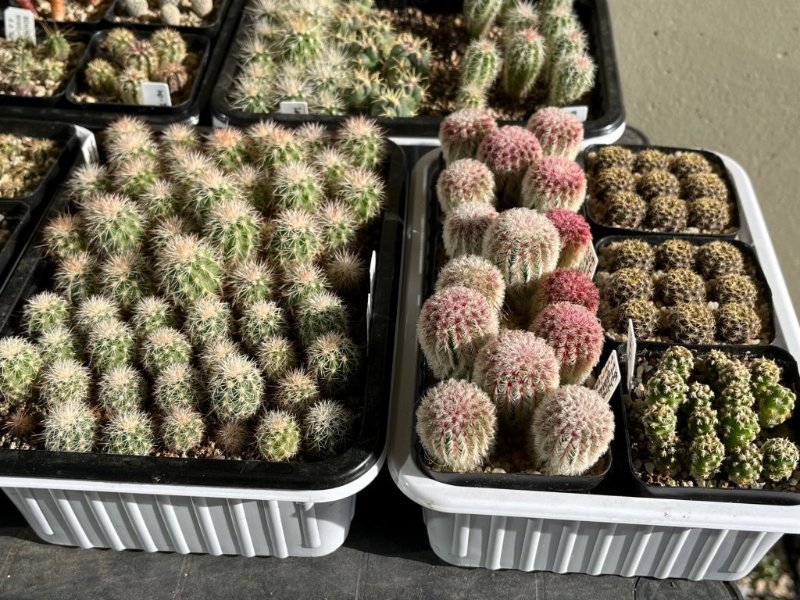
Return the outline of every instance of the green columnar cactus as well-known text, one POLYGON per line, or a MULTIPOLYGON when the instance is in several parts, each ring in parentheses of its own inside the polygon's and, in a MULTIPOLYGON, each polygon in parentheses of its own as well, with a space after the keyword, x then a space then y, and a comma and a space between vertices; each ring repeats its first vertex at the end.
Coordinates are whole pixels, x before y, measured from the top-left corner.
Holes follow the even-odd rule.
POLYGON ((198 398, 198 389, 199 374, 189 365, 185 363, 177 363, 168 366, 160 372, 156 378, 153 393, 154 401, 163 411, 168 412, 178 409, 192 409, 197 406, 198 398))
POLYGON ((353 211, 359 224, 363 225, 368 223, 379 215, 385 198, 385 188, 382 178, 367 169, 357 168, 346 171, 337 190, 336 198, 353 211))
POLYGON ((253 208, 246 202, 242 200, 225 200, 217 204, 209 210, 207 220, 204 227, 205 237, 221 255, 227 264, 232 265, 251 257, 255 257, 260 244, 261 218, 253 208))
POLYGON ((184 307, 203 298, 220 294, 222 284, 221 280, 222 270, 220 259, 214 249, 204 241, 189 235, 175 237, 167 241, 157 261, 157 267, 161 280, 161 286, 166 295, 177 305, 184 307))
POLYGON ((128 365, 121 365, 108 370, 102 375, 98 383, 97 398, 99 404, 108 412, 113 414, 121 411, 136 410, 141 409, 144 401, 146 388, 143 376, 137 369, 128 365))
POLYGON ((109 257, 100 267, 99 280, 101 293, 115 302, 126 312, 130 311, 138 302, 142 298, 150 292, 149 281, 145 273, 145 266, 141 256, 133 253, 124 253, 109 257))
POLYGON ((319 207, 318 216, 323 242, 327 250, 337 251, 352 244, 357 232, 357 222, 356 213, 351 207, 340 201, 330 201, 319 207))
POLYGON ((162 428, 162 436, 167 449, 182 455, 198 447, 202 443, 205 427, 202 416, 194 410, 183 408, 175 408, 164 417, 162 428))
POLYGON ((288 209, 279 213, 273 221, 274 228, 271 235, 270 246, 271 252, 279 264, 285 268, 293 263, 313 261, 323 249, 323 242, 320 228, 314 215, 300 209, 288 209))
POLYGON ((92 197, 101 194, 112 191, 107 167, 93 164, 87 164, 76 169, 68 180, 66 186, 69 196, 79 204, 81 204, 92 197))
POLYGON ((320 392, 313 376, 301 367, 289 371, 275 383, 273 401, 280 409, 285 410, 297 415, 303 415, 311 405, 320 398, 320 392))
POLYGON ((271 336, 262 340, 257 352, 259 363, 264 374, 268 380, 273 381, 277 380, 284 376, 289 370, 296 368, 299 364, 297 354, 291 341, 283 336, 271 336))
POLYGON ((241 261, 229 275, 226 283, 227 295, 235 306, 241 308, 259 301, 271 300, 274 296, 276 291, 275 275, 267 263, 255 258, 241 261))
POLYGON ((145 369, 151 376, 155 377, 167 367, 174 364, 188 364, 192 354, 192 348, 186 336, 178 330, 168 327, 161 327, 146 336, 142 344, 141 353, 141 361, 145 369))
POLYGON ((659 371, 650 378, 647 383, 646 402, 648 406, 652 406, 660 404, 665 404, 675 410, 687 402, 687 396, 689 388, 680 374, 673 371, 659 371))
POLYGON ((200 362, 204 370, 208 372, 213 372, 217 371, 224 360, 231 356, 245 357, 244 353, 238 344, 228 337, 219 337, 211 342, 207 347, 205 347, 200 355, 200 362))
POLYGON ((138 410, 121 410, 112 416, 103 433, 105 451, 111 454, 133 455, 144 456, 150 454, 153 449, 154 443, 153 429, 150 416, 138 410))
POLYGON ((267 412, 262 418, 256 431, 256 443, 260 454, 264 459, 275 462, 288 461, 300 453, 301 431, 296 419, 291 413, 281 410, 273 410, 267 412))
POLYGON ((104 296, 98 295, 93 295, 82 301, 77 307, 74 316, 74 324, 79 333, 86 336, 95 326, 106 320, 121 320, 121 314, 118 306, 111 300, 104 296))
POLYGON ((236 420, 246 420, 256 413, 261 404, 264 392, 264 383, 256 365, 251 359, 234 354, 223 359, 209 377, 208 388, 211 404, 218 415, 223 419, 236 420))
POLYGON ((470 35, 474 37, 480 37, 487 34, 491 28, 503 7, 503 0, 465 0, 464 5, 464 23, 470 35))
POLYGON ((28 299, 23 310, 23 319, 28 335, 33 338, 37 338, 48 330, 58 326, 64 327, 69 325, 70 315, 70 308, 66 299, 52 292, 46 291, 36 294, 28 299))
POLYGON ((648 407, 642 415, 642 422, 645 434, 651 446, 656 446, 670 440, 674 440, 676 436, 677 422, 677 416, 672 407, 667 404, 656 404, 648 407))
POLYGON ((296 310, 306 299, 319 292, 330 290, 330 285, 323 271, 315 265, 308 263, 300 263, 295 265, 291 265, 286 274, 281 292, 284 299, 290 310, 296 310))
POLYGON ((83 402, 88 402, 91 382, 91 375, 88 369, 79 362, 73 359, 60 359, 46 367, 43 371, 40 386, 40 396, 50 407, 73 399, 83 402))
POLYGON ((239 323, 239 332, 245 346, 255 353, 265 339, 284 333, 287 324, 284 312, 274 301, 258 301, 244 308, 239 323))
POLYGON ((107 371, 116 366, 129 364, 133 361, 135 354, 135 345, 133 331, 126 323, 113 319, 106 319, 92 327, 88 334, 88 340, 87 347, 90 366, 96 371, 100 373, 107 371))
POLYGON ((760 427, 758 418, 754 411, 747 406, 739 405, 726 406, 721 409, 719 414, 720 424, 720 436, 726 447, 730 451, 736 448, 748 445, 755 439, 760 431, 760 427))
POLYGON ((503 88, 508 95, 519 100, 527 96, 534 84, 541 70, 544 61, 545 51, 544 40, 535 29, 523 29, 509 34, 505 39, 505 59, 503 65, 503 88))
POLYGON ((200 174, 197 178, 189 187, 185 196, 186 208, 197 224, 204 224, 212 208, 226 201, 234 201, 241 198, 242 192, 237 186, 234 179, 225 174, 215 167, 211 166, 208 170, 200 174))
POLYGON ((308 163, 297 161, 282 166, 275 172, 272 183, 272 204, 276 211, 289 208, 303 209, 311 212, 315 212, 324 197, 323 181, 320 173, 308 163))
POLYGON ((213 159, 222 170, 229 173, 241 168, 249 159, 249 154, 246 137, 243 132, 235 128, 225 127, 213 129, 208 135, 204 147, 209 156, 213 159))
POLYGON ((328 393, 338 393, 353 386, 355 377, 359 369, 360 353, 355 343, 347 337, 339 333, 328 333, 315 338, 307 349, 308 367, 310 374, 315 377, 322 390, 328 393))
POLYGON ((763 470, 764 477, 772 481, 779 481, 790 478, 800 458, 797 446, 786 438, 771 438, 763 443, 761 447, 763 470))
POLYGON ((780 382, 782 372, 780 367, 772 360, 765 358, 755 358, 750 363, 749 368, 751 376, 751 380, 754 387, 754 393, 758 393, 757 389, 765 384, 776 384, 780 382))
POLYGON ((691 411, 688 418, 688 429, 691 436, 696 437, 703 435, 716 433, 718 421, 717 411, 709 406, 700 406, 691 411))
POLYGON ((594 86, 595 73, 596 69, 594 61, 586 54, 563 57, 559 62, 554 65, 551 75, 550 94, 548 102, 554 105, 564 105, 578 100, 594 86))
POLYGON ((83 234, 81 218, 77 215, 61 214, 50 220, 44 228, 42 233, 44 249, 47 255, 58 261, 62 261, 86 250, 87 245, 83 234))
POLYGON ((90 89, 96 93, 108 96, 114 96, 117 88, 117 69, 109 62, 100 58, 95 58, 88 62, 85 69, 84 74, 87 83, 90 89))
POLYGON ((147 296, 139 299, 133 308, 132 312, 131 323, 137 336, 142 339, 157 329, 163 327, 175 327, 177 324, 172 306, 162 298, 154 296, 147 296))
POLYGON ((696 437, 689 445, 687 458, 691 475, 698 480, 706 480, 711 478, 714 474, 718 472, 725 456, 725 449, 722 443, 713 433, 706 433, 696 437))
POLYGON ((672 439, 663 441, 657 445, 651 446, 650 451, 653 462, 656 470, 660 473, 671 476, 678 472, 681 468, 680 453, 676 439, 672 439))
POLYGON ((726 467, 725 469, 729 480, 739 486, 746 486, 755 483, 761 475, 762 467, 762 458, 761 453, 757 447, 751 443, 747 443, 729 451, 726 467))
POLYGON ((498 75, 501 59, 499 51, 495 43, 487 39, 479 39, 471 42, 467 48, 462 64, 461 83, 462 88, 467 85, 473 85, 480 89, 487 91, 492 87, 498 75))
POLYGON ((0 392, 6 405, 22 404, 31 397, 43 365, 41 356, 38 349, 30 342, 20 337, 7 337, 0 340, 0 392))
POLYGON ((341 298, 330 292, 324 291, 309 296, 298 308, 296 315, 298 334, 303 345, 307 347, 319 336, 328 333, 346 333, 348 329, 348 317, 345 305, 341 298))
POLYGON ((220 338, 227 339, 231 331, 233 320, 232 312, 226 303, 216 298, 203 298, 190 305, 186 312, 185 329, 192 343, 198 348, 205 348, 220 338))
POLYGON ((711 408, 715 399, 715 395, 712 389, 707 385, 698 382, 694 382, 689 385, 688 398, 688 406, 690 411, 698 410, 701 407, 711 408))
POLYGON ((353 418, 352 413, 340 403, 330 400, 320 400, 309 409, 303 422, 305 434, 306 452, 311 458, 319 460, 330 458, 342 453, 347 447, 350 436, 353 418))
POLYGON ((356 116, 348 119, 338 131, 336 141, 337 147, 355 166, 370 169, 376 169, 383 161, 387 152, 386 140, 384 134, 375 121, 361 116, 356 116))
POLYGON ((56 291, 62 295, 71 303, 77 303, 88 298, 95 289, 96 261, 90 253, 82 251, 75 255, 64 259, 56 268, 54 276, 54 283, 56 291))
POLYGON ((99 253, 107 256, 127 252, 137 252, 144 237, 144 218, 139 208, 129 200, 121 196, 113 194, 106 194, 87 200, 83 207, 84 229, 90 245, 99 253))
POLYGON ((62 359, 74 359, 78 357, 77 343, 71 331, 67 327, 61 326, 56 326, 46 331, 39 339, 37 345, 44 365, 48 365, 62 359))
POLYGON ((315 163, 321 174, 327 190, 329 194, 334 194, 341 182, 343 175, 349 168, 353 166, 348 158, 336 148, 325 148, 315 156, 315 163))
POLYGON ((180 216, 180 209, 179 200, 175 188, 170 182, 159 179, 151 185, 146 188, 138 200, 145 214, 150 225, 166 219, 180 216))
POLYGON ((739 381, 735 381, 723 389, 718 398, 720 407, 725 407, 744 406, 750 408, 755 404, 755 398, 751 392, 749 385, 745 382, 739 381))
POLYGON ((684 347, 680 346, 670 346, 662 355, 658 366, 659 370, 669 370, 677 373, 686 381, 692 373, 694 366, 694 356, 691 351, 684 347))
POLYGON ((789 389, 777 383, 764 383, 757 387, 757 396, 759 420, 762 426, 766 428, 771 428, 781 424, 791 417, 793 412, 796 400, 796 394, 789 389))
POLYGON ((43 422, 45 448, 50 451, 71 452, 90 452, 94 444, 97 420, 91 408, 85 403, 78 400, 69 399, 62 403, 53 405, 48 411, 43 422))

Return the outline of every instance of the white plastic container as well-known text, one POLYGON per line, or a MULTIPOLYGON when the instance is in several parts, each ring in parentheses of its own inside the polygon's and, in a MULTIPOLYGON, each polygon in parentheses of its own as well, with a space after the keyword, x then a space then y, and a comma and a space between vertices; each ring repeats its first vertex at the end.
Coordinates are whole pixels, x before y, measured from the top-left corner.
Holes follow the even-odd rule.
MULTIPOLYGON (((691 579, 736 580, 748 573, 784 533, 800 533, 800 506, 777 506, 545 492, 449 486, 429 478, 415 463, 413 421, 416 387, 414 376, 397 379, 390 421, 392 430, 389 463, 391 475, 402 492, 422 507, 431 547, 440 558, 454 565, 506 569, 691 579)), ((415 325, 422 300, 421 283, 426 258, 423 247, 427 227, 425 206, 428 196, 426 188, 429 172, 439 158, 439 150, 426 154, 414 168, 409 208, 401 314, 406 316, 397 337, 402 340, 396 373, 413 373, 418 360, 415 325)), ((753 244, 771 289, 775 309, 777 338, 775 344, 787 349, 796 357, 800 356, 800 330, 750 180, 739 164, 725 156, 721 157, 732 176, 741 200, 742 240, 753 244)))

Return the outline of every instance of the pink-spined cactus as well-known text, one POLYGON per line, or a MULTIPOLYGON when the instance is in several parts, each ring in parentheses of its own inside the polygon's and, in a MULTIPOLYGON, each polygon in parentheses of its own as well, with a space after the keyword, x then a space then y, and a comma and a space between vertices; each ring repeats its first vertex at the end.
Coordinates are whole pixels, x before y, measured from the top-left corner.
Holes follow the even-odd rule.
POLYGON ((481 254, 485 232, 498 217, 498 213, 494 207, 488 204, 472 203, 459 205, 445 219, 443 230, 443 242, 447 255, 452 258, 466 254, 481 254))
POLYGON ((497 420, 495 407, 487 395, 478 386, 463 380, 448 379, 427 390, 416 411, 416 429, 422 446, 429 458, 438 464, 454 471, 467 471, 479 468, 492 450, 497 433, 497 420))
POLYGON ((497 130, 498 126, 491 114, 487 110, 474 108, 466 108, 454 112, 443 119, 439 131, 439 138, 442 148, 444 160, 448 163, 464 158, 474 158, 481 142, 487 134, 497 130))
POLYGON ((532 304, 532 316, 536 316, 545 306, 559 302, 566 302, 583 306, 593 314, 597 314, 599 303, 599 290, 590 278, 582 272, 567 268, 559 268, 542 278, 537 288, 532 304))
POLYGON ((435 286, 437 292, 444 288, 459 285, 472 289, 482 294, 487 300, 492 308, 499 312, 503 306, 506 285, 501 272, 492 263, 480 256, 474 255, 463 255, 450 260, 443 266, 438 275, 435 286))
POLYGON ((558 156, 545 156, 533 162, 528 169, 522 181, 520 204, 525 207, 532 208, 544 212, 554 208, 561 208, 577 212, 583 203, 586 193, 586 179, 582 168, 573 160, 558 156))
POLYGON ((603 330, 596 316, 583 306, 564 302, 559 302, 545 307, 530 326, 530 330, 547 341, 554 350, 561 366, 561 384, 580 384, 585 381, 599 360, 603 345, 603 330))
POLYGON ((508 207, 517 205, 519 198, 522 179, 529 166, 537 159, 541 158, 542 152, 539 142, 531 132, 519 126, 505 126, 486 135, 480 145, 478 151, 477 158, 486 164, 494 174, 498 194, 504 206, 508 207))
POLYGON ((578 385, 566 385, 547 395, 536 407, 529 432, 529 449, 542 472, 549 475, 560 475, 575 476, 585 474, 607 450, 614 436, 614 416, 609 404, 594 390, 578 385))
POLYGON ((585 218, 579 214, 566 209, 554 208, 546 213, 547 218, 552 222, 558 231, 561 241, 561 252, 558 263, 558 267, 571 268, 576 268, 584 258, 592 241, 591 229, 585 218))
POLYGON ((476 291, 462 286, 452 286, 443 289, 427 299, 421 308, 417 324, 417 332, 420 346, 431 370, 438 379, 444 379, 450 377, 467 378, 471 376, 475 357, 485 343, 497 336, 499 329, 499 318, 497 313, 489 304, 485 297, 476 291))
POLYGON ((484 163, 474 159, 460 159, 449 164, 447 168, 442 171, 437 182, 437 195, 442 212, 449 213, 456 207, 464 204, 475 203, 496 204, 494 175, 484 163))
POLYGON ((583 124, 570 112, 554 107, 546 107, 538 111, 531 116, 526 127, 536 136, 540 143, 544 156, 561 156, 574 160, 579 153, 584 136, 583 124))
POLYGON ((559 258, 561 242, 557 229, 545 216, 533 210, 525 208, 514 208, 502 212, 485 234, 482 255, 500 269, 506 281, 508 292, 519 297, 529 295, 541 277, 555 269, 559 258))
POLYGON ((526 427, 529 423, 535 406, 547 393, 556 389, 559 385, 559 363, 552 348, 542 339, 530 332, 517 330, 506 330, 484 346, 476 358, 473 376, 473 382, 486 392, 496 405, 499 418, 503 424, 514 429, 526 427))

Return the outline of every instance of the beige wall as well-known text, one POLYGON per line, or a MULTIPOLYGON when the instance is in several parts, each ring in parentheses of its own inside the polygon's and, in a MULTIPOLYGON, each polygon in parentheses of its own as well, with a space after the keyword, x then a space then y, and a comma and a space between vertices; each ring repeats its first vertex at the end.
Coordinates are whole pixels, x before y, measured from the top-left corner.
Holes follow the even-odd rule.
POLYGON ((730 155, 744 166, 752 179, 796 309, 800 308, 800 121, 800 0, 608 0, 610 4, 628 123, 643 130, 654 143, 705 147, 730 155))

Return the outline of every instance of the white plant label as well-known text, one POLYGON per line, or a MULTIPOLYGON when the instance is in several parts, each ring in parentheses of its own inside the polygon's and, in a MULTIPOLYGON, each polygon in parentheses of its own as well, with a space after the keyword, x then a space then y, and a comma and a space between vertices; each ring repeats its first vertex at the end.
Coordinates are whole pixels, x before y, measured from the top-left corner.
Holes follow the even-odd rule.
POLYGON ((600 394, 608 403, 621 381, 621 374, 619 362, 616 350, 613 350, 598 377, 594 386, 594 390, 600 394))
POLYGON ((576 269, 588 276, 590 279, 593 278, 599 261, 598 256, 592 243, 590 243, 588 248, 576 269))
POLYGON ((160 82, 142 82, 140 92, 141 105, 154 106, 171 107, 172 105, 169 87, 166 83, 160 82))
POLYGON ((9 7, 4 10, 4 37, 9 41, 14 41, 22 37, 28 37, 34 44, 36 43, 35 20, 33 13, 29 10, 13 7, 9 7))
POLYGON ((627 356, 627 385, 629 389, 632 387, 635 370, 637 347, 637 343, 635 331, 632 319, 628 319, 628 323, 627 344, 626 348, 627 356))
POLYGON ((77 136, 81 142, 81 152, 86 164, 99 164, 99 156, 97 146, 96 139, 93 133, 84 127, 76 126, 75 128, 77 136))
POLYGON ((367 300, 366 317, 367 339, 369 339, 369 331, 372 312, 372 301, 374 290, 374 280, 376 268, 376 252, 372 251, 369 269, 369 291, 367 300))
POLYGON ((279 113, 283 114, 308 115, 308 106, 307 102, 301 101, 281 101, 279 107, 279 113))
POLYGON ((579 121, 584 122, 588 119, 588 106, 584 105, 578 106, 568 106, 562 107, 563 110, 572 114, 576 117, 579 121))

